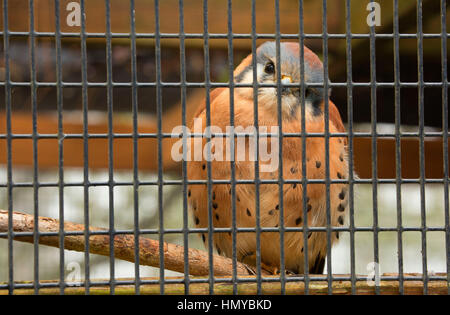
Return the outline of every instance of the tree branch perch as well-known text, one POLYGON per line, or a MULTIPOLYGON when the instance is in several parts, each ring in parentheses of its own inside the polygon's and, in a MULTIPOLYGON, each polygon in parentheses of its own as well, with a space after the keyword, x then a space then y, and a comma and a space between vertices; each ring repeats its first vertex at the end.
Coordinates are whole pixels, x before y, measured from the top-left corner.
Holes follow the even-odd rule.
MULTIPOLYGON (((139 237, 139 264, 155 267, 159 267, 160 261, 159 242, 145 237, 139 237)), ((184 247, 179 245, 164 242, 164 268, 170 270, 184 273, 184 247)), ((134 235, 122 234, 114 236, 114 254, 115 258, 131 262, 135 262, 135 253, 134 255, 135 242, 134 235)), ((188 249, 189 265, 189 271, 190 275, 199 276, 205 276, 209 274, 209 258, 208 253, 195 249, 188 249)), ((106 256, 109 256, 110 252, 109 243, 110 235, 96 235, 89 236, 89 249, 90 253, 106 256)), ((14 232, 33 232, 34 228, 34 216, 14 211, 12 220, 14 232)), ((232 260, 223 256, 213 255, 213 271, 215 276, 231 276, 233 272, 232 260)), ((64 249, 83 252, 85 248, 85 235, 66 235, 64 238, 64 249)), ((56 219, 45 217, 39 217, 38 227, 40 232, 59 232, 60 226, 60 222, 56 219)), ((39 236, 39 244, 60 248, 59 235, 53 236, 39 236)), ((0 233, 8 232, 8 211, 0 210, 0 233)), ((66 221, 64 224, 64 232, 84 231, 86 226, 66 221)), ((250 275, 249 269, 244 264, 237 262, 236 269, 237 275, 250 275)), ((33 236, 26 236, 14 235, 14 240, 31 243, 35 242, 33 236)), ((105 229, 94 227, 89 227, 89 231, 108 231, 105 229)))

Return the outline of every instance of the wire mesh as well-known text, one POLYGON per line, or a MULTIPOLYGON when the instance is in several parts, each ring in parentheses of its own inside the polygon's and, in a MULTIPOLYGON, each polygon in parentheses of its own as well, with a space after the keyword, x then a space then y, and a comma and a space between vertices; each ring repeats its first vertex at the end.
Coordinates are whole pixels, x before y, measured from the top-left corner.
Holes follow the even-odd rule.
MULTIPOLYGON (((80 0, 81 23, 79 32, 61 32, 61 1, 54 1, 55 33, 35 30, 36 1, 28 0, 29 31, 9 31, 9 1, 3 0, 3 29, 0 33, 3 39, 4 80, 0 84, 4 88, 6 127, 0 139, 6 141, 6 179, 0 186, 6 189, 8 213, 8 231, 0 233, 0 237, 7 238, 8 280, 0 288, 13 293, 15 289, 32 288, 37 295, 42 288, 57 287, 62 295, 69 284, 65 279, 66 254, 63 245, 67 236, 83 235, 86 246, 84 252, 84 288, 88 295, 92 286, 107 285, 113 295, 118 285, 133 284, 137 295, 144 284, 158 284, 162 295, 169 283, 184 283, 184 294, 189 294, 191 283, 209 283, 209 294, 213 294, 216 282, 232 282, 234 295, 238 293, 238 284, 253 281, 237 275, 238 233, 253 232, 256 238, 256 292, 261 295, 263 282, 280 282, 280 293, 285 294, 287 282, 304 282, 304 293, 309 294, 311 281, 327 281, 327 293, 333 294, 333 282, 347 280, 351 282, 351 293, 357 293, 357 282, 368 278, 357 274, 355 236, 356 232, 370 232, 373 236, 373 262, 380 264, 380 232, 396 232, 398 254, 398 275, 374 275, 381 281, 398 280, 399 293, 403 295, 406 280, 419 280, 423 282, 423 293, 427 294, 430 281, 445 280, 450 291, 450 244, 448 178, 448 142, 447 9, 446 0, 440 1, 441 33, 423 33, 423 0, 416 0, 417 33, 400 33, 398 0, 393 0, 393 32, 380 34, 374 25, 370 26, 368 34, 352 33, 350 0, 345 0, 345 33, 330 33, 327 20, 330 14, 327 0, 322 1, 321 34, 306 34, 304 27, 304 2, 298 1, 298 34, 281 33, 280 21, 282 14, 279 1, 274 1, 275 32, 271 34, 258 33, 256 26, 256 0, 251 1, 251 33, 233 33, 233 0, 226 0, 227 33, 211 33, 209 15, 213 2, 202 0, 203 33, 189 33, 185 31, 184 0, 178 0, 179 33, 161 33, 160 1, 154 0, 155 28, 153 33, 136 33, 136 0, 129 0, 130 33, 112 33, 111 1, 105 0, 105 32, 90 33, 86 31, 86 9, 84 0, 80 0), (308 138, 324 138, 324 179, 308 179, 306 154, 302 154, 300 179, 285 179, 281 170, 275 179, 261 179, 259 157, 254 164, 254 179, 236 179, 236 161, 230 160, 231 179, 213 179, 213 166, 209 155, 206 164, 207 180, 188 179, 186 158, 181 161, 181 179, 165 179, 163 169, 163 140, 174 137, 172 133, 163 132, 163 88, 180 88, 182 126, 188 126, 187 112, 188 88, 205 88, 206 126, 211 126, 211 90, 221 87, 229 88, 230 126, 235 127, 235 89, 245 87, 253 89, 253 122, 257 138, 277 135, 280 139, 278 153, 279 169, 283 170, 283 138, 301 138, 301 152, 306 152, 308 138), (284 132, 282 115, 281 44, 284 39, 300 43, 299 59, 301 95, 305 95, 307 87, 323 87, 323 99, 329 99, 329 88, 346 88, 346 132, 330 133, 329 103, 324 104, 324 133, 306 132, 306 99, 301 99, 301 133, 284 132), (91 221, 89 188, 99 186, 108 187, 109 222, 107 231, 86 230, 78 232, 64 231, 65 210, 64 191, 67 187, 83 187, 83 224, 88 227, 91 221), (141 278, 139 237, 154 236, 162 244, 169 234, 181 234, 184 248, 184 276, 180 279, 166 278, 164 246, 159 247, 159 280, 141 278), (289 275, 285 274, 285 236, 286 232, 321 232, 326 234, 326 276, 309 275, 309 240, 304 237, 304 275, 289 275), (315 184, 325 185, 326 226, 310 226, 306 218, 300 227, 286 227, 283 187, 292 184, 302 185, 302 217, 307 218, 307 189, 315 184), (14 232, 13 227, 13 191, 18 188, 33 188, 34 232, 14 232), (40 255, 39 238, 56 235, 59 239, 59 281, 54 283, 41 282, 39 273, 40 255), (33 236, 33 281, 28 284, 15 282, 13 239, 18 236, 33 236), (60 228, 58 232, 40 232, 37 225, 40 213, 39 190, 48 187, 58 188, 60 228), (278 135, 259 132, 258 90, 262 87, 274 87, 277 91, 278 135), (134 280, 117 279, 115 266, 114 237, 121 234, 133 234, 136 246, 134 252, 134 280), (109 235, 109 281, 91 280, 89 238, 93 235, 109 235), (38 103, 37 90, 41 88, 54 88, 57 92, 57 133, 38 133, 38 103), (16 134, 12 129, 14 111, 11 92, 14 87, 30 87, 32 127, 30 134, 16 134), (257 83, 257 40, 274 40, 276 44, 277 84, 257 83), (208 277, 190 278, 189 273, 189 235, 206 233, 209 270, 208 277), (66 133, 64 127, 64 101, 63 92, 65 88, 81 88, 83 129, 81 133, 66 133), (55 56, 56 82, 44 82, 37 79, 36 41, 42 38, 52 38, 55 42, 55 56), (16 81, 11 79, 11 58, 10 41, 12 37, 29 39, 30 81, 16 81), (208 221, 207 228, 189 228, 188 185, 206 185, 208 221), (279 277, 263 277, 261 254, 261 236, 263 232, 279 233, 280 247, 279 277), (32 140, 32 181, 16 183, 13 179, 13 140, 32 140), (230 277, 221 278, 214 275, 214 234, 227 232, 231 234, 233 272, 230 277), (305 84, 304 42, 309 39, 321 40, 324 83, 305 84), (107 133, 89 133, 89 104, 88 92, 90 88, 106 89, 107 133), (114 89, 131 88, 132 133, 114 133, 114 89), (80 40, 81 46, 81 82, 63 81, 62 39, 80 40), (64 158, 65 141, 80 138, 83 142, 83 181, 66 183, 64 158), (429 274, 427 255, 428 247, 427 232, 445 232, 446 256, 446 276, 429 274), (87 41, 91 39, 104 39, 106 43, 106 82, 88 81, 88 54, 87 41), (90 139, 105 139, 108 143, 108 179, 99 181, 90 181, 89 144, 90 139), (233 73, 235 66, 234 43, 237 39, 251 41, 253 84, 236 83, 233 73), (39 176, 39 156, 46 153, 39 149, 38 142, 45 140, 58 140, 58 181, 42 182, 39 176), (255 227, 238 227, 237 222, 237 186, 255 184, 255 227), (164 39, 179 39, 180 82, 164 82, 160 41, 164 39), (139 132, 139 88, 151 88, 156 90, 156 132, 147 133, 139 132), (115 217, 115 188, 121 186, 133 187, 133 229, 117 229, 115 217), (441 184, 444 188, 444 221, 442 226, 427 226, 425 188, 426 184, 441 184), (143 186, 157 187, 158 228, 140 228, 139 188, 143 186), (165 228, 164 201, 164 188, 171 185, 182 186, 182 228, 165 228), (112 42, 116 39, 129 39, 131 82, 117 82, 113 80, 112 42), (332 235, 335 231, 349 233, 350 275, 335 275, 332 271, 332 235), (420 227, 403 226, 402 189, 403 184, 418 184, 420 188, 420 227), (348 140, 348 178, 330 179, 330 139, 345 136, 348 140), (230 186, 232 225, 226 228, 214 226, 213 186, 225 184, 230 186), (348 184, 348 226, 331 226, 330 186, 334 184, 348 184), (261 194, 260 185, 270 184, 278 187, 279 227, 269 227, 261 225, 261 194), (356 226, 355 221, 355 188, 356 184, 372 184, 373 226, 356 226), (442 131, 425 131, 425 88, 440 88, 442 92, 442 131), (422 275, 406 275, 404 271, 404 232, 420 232, 422 275), (140 139, 157 139, 157 179, 144 181, 139 175, 139 143, 140 139), (353 82, 352 40, 369 39, 370 82, 353 82), (140 82, 138 78, 137 43, 139 39, 154 40, 155 68, 155 82, 140 82), (400 72, 400 39, 417 39, 417 82, 402 82, 400 72), (204 82, 187 82, 186 40, 202 40, 204 63, 204 82), (116 182, 114 142, 118 139, 132 139, 132 180, 116 182), (393 40, 394 82, 378 82, 377 77, 377 60, 376 43, 380 39, 393 40), (394 227, 382 226, 379 221, 378 187, 383 184, 395 184, 396 222, 394 227), (354 92, 355 88, 368 88, 370 92, 370 132, 354 131, 354 92), (211 77, 210 42, 217 39, 226 40, 228 62, 222 63, 228 70, 228 83, 214 82, 211 77), (418 131, 402 131, 401 90, 418 89, 418 131), (442 178, 426 178, 425 140, 442 136, 443 168, 442 178), (330 61, 328 51, 329 40, 344 40, 346 61, 345 82, 328 81, 330 61), (378 131, 378 89, 394 89, 394 132, 378 131), (440 39, 441 82, 425 81, 424 44, 425 39, 440 39), (378 178, 378 141, 382 138, 395 138, 395 178, 378 178), (419 178, 402 178, 402 141, 406 138, 419 138, 419 178), (371 178, 358 178, 354 171, 354 139, 371 137, 371 178)), ((209 141, 214 137, 246 137, 233 132, 229 134, 191 134, 192 137, 204 137, 209 141)), ((183 154, 186 154, 187 140, 183 129, 183 154)), ((231 153, 235 152, 235 142, 231 141, 231 153)), ((375 293, 380 294, 380 286, 375 284, 375 293)))

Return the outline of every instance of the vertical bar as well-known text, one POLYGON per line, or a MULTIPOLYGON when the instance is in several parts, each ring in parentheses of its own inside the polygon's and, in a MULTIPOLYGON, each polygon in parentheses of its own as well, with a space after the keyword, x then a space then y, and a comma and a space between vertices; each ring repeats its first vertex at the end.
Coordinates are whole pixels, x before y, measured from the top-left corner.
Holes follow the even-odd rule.
POLYGON ((64 277, 65 273, 64 240, 64 161, 63 163, 64 155, 64 144, 63 121, 63 93, 62 80, 61 39, 60 16, 60 1, 58 0, 55 3, 55 36, 56 58, 56 76, 57 98, 58 124, 58 144, 59 149, 58 164, 58 175, 59 179, 58 183, 59 191, 59 236, 60 274, 60 294, 64 294, 65 284, 64 277))
POLYGON ((403 238, 402 240, 403 232, 402 208, 401 181, 402 181, 401 174, 401 140, 402 136, 400 127, 401 127, 401 106, 400 102, 401 92, 400 74, 399 33, 398 0, 394 0, 394 15, 393 19, 394 43, 394 76, 395 108, 395 127, 396 149, 396 195, 397 217, 397 229, 398 263, 399 285, 399 293, 404 294, 403 256, 403 238))
POLYGON ((183 192, 183 234, 184 256, 184 273, 185 295, 189 294, 189 286, 190 282, 189 273, 189 257, 188 253, 189 243, 189 229, 188 225, 189 219, 188 212, 187 189, 187 151, 186 126, 187 126, 186 121, 186 69, 185 44, 184 19, 184 0, 179 0, 180 48, 180 64, 181 68, 180 70, 181 92, 182 117, 183 135, 183 151, 182 170, 183 192))
POLYGON ((230 112, 230 119, 231 133, 228 137, 230 148, 230 157, 232 157, 230 161, 231 177, 231 192, 232 232, 232 272, 233 294, 238 294, 237 285, 237 261, 236 238, 236 229, 237 227, 236 222, 237 218, 236 213, 236 167, 234 159, 235 155, 234 117, 234 64, 233 41, 232 16, 232 0, 228 0, 227 5, 227 15, 228 17, 227 22, 228 32, 227 36, 228 42, 228 64, 229 78, 230 112))
POLYGON ((161 57, 160 34, 160 21, 159 0, 154 0, 155 12, 155 41, 156 75, 156 94, 157 116, 157 130, 158 152, 158 204, 159 226, 159 241, 160 245, 159 249, 160 259, 160 294, 164 294, 165 289, 164 284, 165 272, 164 265, 164 247, 162 246, 164 242, 164 228, 163 205, 163 185, 162 146, 162 107, 161 74, 161 57))
POLYGON ((31 86, 31 96, 32 118, 32 131, 33 153, 33 191, 34 213, 34 226, 33 230, 34 250, 34 293, 39 294, 39 229, 38 225, 39 207, 39 181, 38 176, 39 172, 38 167, 38 145, 37 116, 37 88, 36 79, 35 56, 35 45, 34 14, 34 0, 29 0, 30 35, 30 56, 31 66, 30 70, 31 86))
POLYGON ((425 196, 425 171, 424 138, 424 84, 423 61, 423 39, 422 16, 422 0, 417 0, 417 36, 418 40, 417 44, 418 52, 418 102, 419 108, 418 112, 419 122, 419 152, 420 174, 420 188, 421 224, 422 246, 422 266, 424 294, 428 294, 428 281, 427 260, 426 229, 425 196))
POLYGON ((109 192, 109 233, 110 259, 109 263, 110 267, 110 294, 114 294, 115 290, 115 272, 114 249, 114 239, 115 235, 114 222, 114 155, 113 145, 114 143, 113 124, 113 90, 112 67, 112 62, 111 23, 110 0, 105 0, 106 16, 106 52, 107 74, 107 100, 108 122, 108 174, 109 178, 108 182, 109 192))
MULTIPOLYGON (((376 91, 377 93, 376 70, 376 50, 375 26, 371 24, 370 29, 370 73, 371 77, 370 81, 371 103, 371 130, 372 136, 371 140, 372 148, 372 187, 373 209, 373 230, 374 252, 375 272, 375 279, 379 279, 379 249, 378 234, 379 230, 378 221, 378 192, 377 153, 377 103, 376 91)), ((380 290, 378 281, 375 281, 375 294, 380 294, 380 290)), ((371 0, 372 4, 375 0, 371 0)))
POLYGON ((309 259, 308 240, 307 236, 309 232, 308 222, 307 201, 307 164, 306 158, 307 154, 306 137, 306 121, 305 92, 306 88, 305 79, 304 46, 304 24, 303 1, 299 1, 299 35, 300 57, 300 74, 301 104, 301 121, 302 153, 302 190, 303 194, 302 199, 303 227, 303 242, 304 264, 304 291, 305 295, 309 295, 309 259))
POLYGON ((13 190, 12 167, 12 134, 11 117, 12 113, 11 102, 11 80, 10 76, 9 47, 8 11, 8 0, 3 0, 3 31, 4 33, 3 37, 4 53, 5 75, 5 95, 6 117, 7 166, 7 189, 8 211, 8 294, 12 295, 14 291, 14 267, 13 244, 14 233, 13 228, 13 190))
POLYGON ((275 38, 276 40, 276 50, 277 84, 277 110, 279 130, 279 160, 278 183, 279 187, 280 227, 280 272, 281 294, 285 294, 285 287, 286 283, 285 274, 285 270, 284 235, 285 230, 284 217, 283 183, 283 143, 282 113, 282 104, 281 81, 281 65, 280 42, 281 38, 280 31, 280 19, 279 0, 275 0, 275 14, 276 34, 275 38))
MULTIPOLYGON (((81 44, 81 64, 82 86, 82 101, 83 123, 83 179, 84 209, 83 214, 85 227, 90 226, 89 213, 89 158, 88 125, 88 93, 87 70, 87 58, 86 35, 86 25, 85 4, 85 0, 80 0, 81 20, 81 28, 80 32, 81 44)), ((90 247, 89 240, 90 233, 89 229, 85 229, 84 232, 85 249, 84 253, 85 283, 85 293, 87 296, 90 292, 90 262, 89 251, 90 247)))
MULTIPOLYGON (((208 236, 209 282, 209 293, 214 295, 214 283, 213 260, 213 243, 214 229, 212 215, 212 182, 211 159, 211 153, 208 149, 207 156, 207 191, 208 207, 208 236)), ((206 126, 209 131, 211 124, 210 91, 210 71, 209 48, 208 18, 208 0, 203 0, 203 20, 204 34, 203 32, 204 45, 205 85, 206 101, 206 126)), ((210 133, 206 133, 207 142, 210 142, 211 138, 210 133)))
POLYGON ((356 272, 355 270, 356 266, 355 261, 355 233, 354 210, 354 175, 353 152, 353 90, 352 67, 352 44, 351 21, 351 0, 346 0, 346 55, 347 69, 346 73, 347 79, 347 105, 348 129, 347 127, 348 135, 348 153, 349 187, 349 214, 350 236, 350 262, 351 286, 352 294, 356 295, 356 272))
POLYGON ((138 114, 138 92, 136 56, 136 49, 135 6, 135 0, 130 0, 131 44, 131 58, 132 100, 133 140, 133 197, 134 219, 134 235, 135 247, 134 252, 135 260, 134 264, 135 280, 135 293, 140 295, 140 284, 141 286, 139 264, 140 260, 139 251, 140 251, 139 244, 140 231, 139 226, 139 186, 140 184, 138 171, 139 167, 138 160, 138 114))
POLYGON ((329 104, 328 99, 329 95, 328 90, 329 87, 328 82, 328 42, 327 19, 327 0, 323 0, 322 5, 323 9, 322 24, 322 33, 323 39, 322 43, 323 47, 323 53, 324 89, 324 122, 325 126, 324 130, 325 144, 325 166, 326 210, 326 218, 327 224, 326 228, 327 248, 327 272, 328 294, 332 294, 332 272, 331 268, 332 264, 331 251, 331 220, 330 197, 330 156, 329 139, 330 135, 329 126, 329 104))
POLYGON ((446 28, 447 14, 446 0, 441 0, 441 4, 440 8, 441 12, 441 66, 442 72, 441 77, 443 86, 442 87, 442 109, 443 115, 442 119, 443 145, 443 154, 444 186, 444 200, 445 222, 446 244, 446 265, 448 294, 450 294, 450 241, 449 196, 449 184, 448 153, 448 85, 447 62, 447 32, 446 28))
POLYGON ((260 179, 259 156, 259 124, 258 101, 258 89, 259 89, 257 77, 257 60, 256 49, 257 51, 256 40, 257 36, 256 31, 256 1, 252 0, 251 8, 252 48, 252 71, 253 76, 252 80, 253 96, 253 106, 254 124, 256 135, 254 135, 256 138, 256 157, 254 166, 255 168, 255 215, 256 251, 256 266, 257 294, 262 294, 261 277, 261 245, 260 238, 261 234, 260 215, 260 179))

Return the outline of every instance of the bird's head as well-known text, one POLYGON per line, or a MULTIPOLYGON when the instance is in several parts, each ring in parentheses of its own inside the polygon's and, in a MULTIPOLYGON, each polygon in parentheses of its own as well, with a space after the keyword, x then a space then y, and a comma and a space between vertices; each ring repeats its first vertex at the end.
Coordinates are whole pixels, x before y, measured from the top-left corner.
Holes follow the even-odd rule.
MULTIPOLYGON (((276 85, 280 78, 280 90, 275 86, 258 86, 258 104, 276 110, 278 105, 278 90, 281 94, 281 102, 283 115, 295 116, 298 114, 302 99, 300 82, 301 78, 300 55, 300 47, 298 43, 292 42, 280 42, 280 64, 278 68, 277 63, 276 42, 266 42, 257 48, 256 55, 256 77, 259 84, 269 84, 276 85)), ((306 47, 304 47, 304 63, 305 103, 306 117, 311 118, 319 116, 323 113, 323 107, 324 89, 322 85, 324 84, 324 75, 322 63, 316 54, 306 47), (313 86, 307 86, 312 83, 317 84, 313 86)), ((236 69, 234 73, 236 83, 253 84, 254 73, 252 55, 251 53, 236 69)), ((253 87, 247 88, 238 88, 237 91, 241 96, 253 99, 253 87)))

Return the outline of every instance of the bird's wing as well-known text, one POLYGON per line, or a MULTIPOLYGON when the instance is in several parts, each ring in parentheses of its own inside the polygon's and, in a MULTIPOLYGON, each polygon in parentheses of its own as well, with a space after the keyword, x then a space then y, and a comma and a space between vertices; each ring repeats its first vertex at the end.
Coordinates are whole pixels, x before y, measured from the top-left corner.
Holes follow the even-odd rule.
MULTIPOLYGON (((210 104, 212 104, 215 98, 220 94, 227 88, 224 87, 220 87, 222 88, 217 88, 212 90, 210 93, 210 104)), ((205 110, 206 106, 206 99, 203 100, 203 101, 197 109, 194 115, 194 118, 196 118, 205 110)))
MULTIPOLYGON (((329 101, 329 118, 339 133, 344 133, 347 131, 346 130, 343 124, 339 111, 333 102, 329 101)), ((344 143, 347 144, 347 138, 345 137, 343 137, 344 143)))

